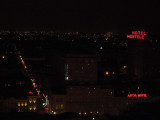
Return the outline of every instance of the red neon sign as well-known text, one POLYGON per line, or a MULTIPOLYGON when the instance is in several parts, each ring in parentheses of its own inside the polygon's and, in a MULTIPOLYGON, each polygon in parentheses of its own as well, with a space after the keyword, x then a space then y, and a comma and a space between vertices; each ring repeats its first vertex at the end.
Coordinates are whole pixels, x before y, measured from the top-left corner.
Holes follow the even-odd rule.
POLYGON ((142 97, 140 98, 144 97, 148 97, 147 94, 128 94, 127 98, 128 97, 142 97))
POLYGON ((28 93, 33 95, 33 92, 28 92, 28 93))
POLYGON ((134 39, 145 39, 143 38, 147 35, 146 34, 144 31, 132 31, 132 34, 131 35, 127 35, 127 38, 134 39))
POLYGON ((49 108, 45 108, 46 111, 49 111, 49 108))

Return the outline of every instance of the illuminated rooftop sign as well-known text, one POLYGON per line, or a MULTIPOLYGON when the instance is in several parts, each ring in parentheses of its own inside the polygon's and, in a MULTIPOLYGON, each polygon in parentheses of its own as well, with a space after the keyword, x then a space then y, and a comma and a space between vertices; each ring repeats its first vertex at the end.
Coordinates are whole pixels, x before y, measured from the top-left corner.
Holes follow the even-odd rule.
POLYGON ((133 97, 131 98, 137 97, 141 98, 144 97, 148 97, 147 94, 128 94, 127 98, 128 97, 130 98, 133 97))
POLYGON ((31 92, 27 92, 32 95, 33 95, 33 92, 29 91, 31 92))
POLYGON ((147 35, 146 34, 144 31, 132 31, 132 34, 131 35, 127 35, 127 38, 134 39, 145 39, 143 38, 147 35))

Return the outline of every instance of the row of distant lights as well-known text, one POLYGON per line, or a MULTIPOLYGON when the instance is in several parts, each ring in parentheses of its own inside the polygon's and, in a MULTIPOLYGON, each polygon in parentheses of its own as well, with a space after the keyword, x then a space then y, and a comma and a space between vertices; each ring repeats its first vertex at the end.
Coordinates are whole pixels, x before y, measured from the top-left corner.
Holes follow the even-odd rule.
MULTIPOLYGON (((79 112, 79 115, 87 115, 87 112, 81 113, 83 112, 79 112)), ((98 114, 99 114, 98 110, 95 114, 98 114)), ((88 113, 90 114, 94 114, 93 112, 88 113)))
MULTIPOLYGON (((40 90, 39 90, 35 87, 37 87, 35 80, 36 79, 31 78, 30 80, 32 81, 33 88, 36 89, 36 93, 37 91, 39 98, 40 96, 40 90)), ((28 70, 27 69, 27 66, 26 66, 24 61, 22 57, 23 56, 19 56, 24 67, 24 69, 28 70)), ((33 92, 29 92, 29 94, 33 94, 33 92)), ((46 104, 43 104, 44 107, 46 107, 46 104)))
MULTIPOLYGON (((36 80, 32 78, 30 79, 32 82, 33 88, 35 89, 39 97, 41 97, 40 92, 40 90, 36 88, 37 86, 35 81, 36 80)), ((25 70, 27 71, 27 66, 26 66, 24 61, 21 55, 19 54, 21 53, 18 54, 21 61, 25 70)), ((46 110, 47 109, 49 108, 46 108, 46 104, 43 104, 43 108, 44 106, 46 110)), ((34 93, 30 91, 29 94, 33 94, 34 93)), ((43 94, 43 95, 45 98, 47 97, 43 94)), ((43 100, 43 99, 42 98, 42 100, 43 100)))
MULTIPOLYGON (((19 55, 19 57, 22 63, 25 70, 27 71, 27 66, 26 66, 24 61, 21 55, 19 55)), ((32 81, 33 88, 35 89, 37 86, 35 81, 36 80, 31 78, 30 80, 32 81)), ((40 95, 40 90, 36 89, 36 91, 38 94, 39 97, 40 95)), ((30 92, 28 93, 32 94, 34 93, 30 92)))

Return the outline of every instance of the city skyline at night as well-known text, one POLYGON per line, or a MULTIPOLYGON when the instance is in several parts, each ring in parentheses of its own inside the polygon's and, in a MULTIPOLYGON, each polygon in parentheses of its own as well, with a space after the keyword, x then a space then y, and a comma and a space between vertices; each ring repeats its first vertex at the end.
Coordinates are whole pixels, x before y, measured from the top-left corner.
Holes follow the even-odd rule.
POLYGON ((160 28, 159 0, 131 0, 129 1, 125 0, 121 1, 115 0, 96 0, 94 1, 84 0, 10 0, 0 1, 0 93, 0 119, 8 119, 40 120, 42 119, 49 120, 122 120, 135 119, 140 120, 148 118, 152 120, 159 117, 160 97, 160 28))

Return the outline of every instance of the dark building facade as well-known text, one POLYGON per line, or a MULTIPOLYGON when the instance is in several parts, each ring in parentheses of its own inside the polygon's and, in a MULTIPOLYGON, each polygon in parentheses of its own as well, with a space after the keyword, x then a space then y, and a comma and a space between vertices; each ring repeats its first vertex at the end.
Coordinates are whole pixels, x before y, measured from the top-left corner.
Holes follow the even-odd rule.
POLYGON ((97 65, 98 59, 96 55, 90 54, 65 54, 67 55, 59 56, 58 56, 55 62, 56 62, 56 64, 57 78, 63 81, 76 82, 82 82, 95 83, 97 80, 97 65))

